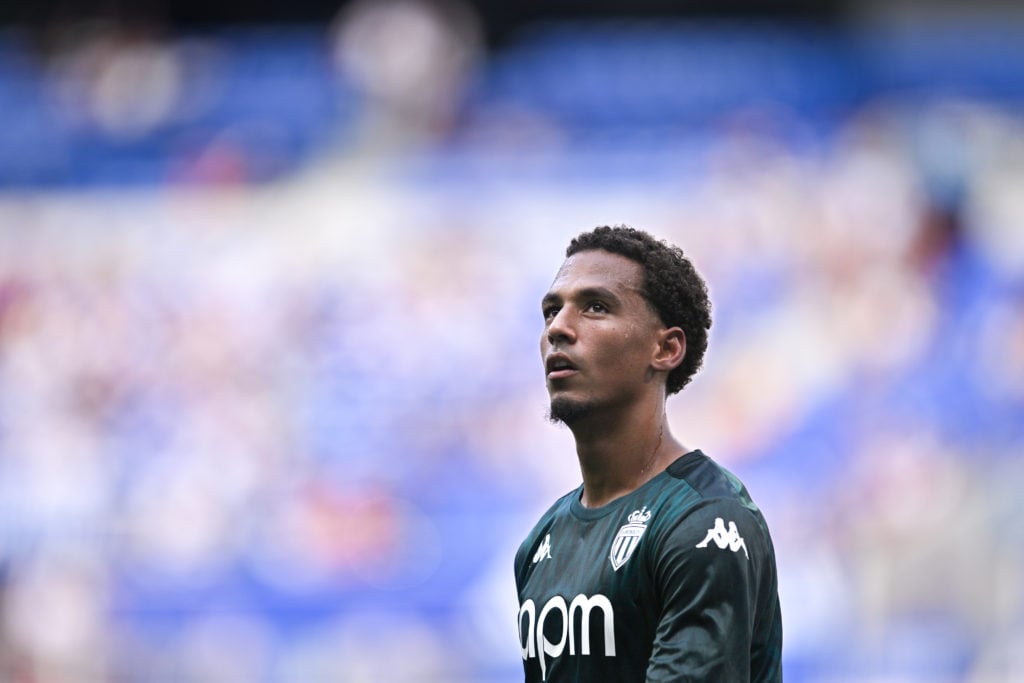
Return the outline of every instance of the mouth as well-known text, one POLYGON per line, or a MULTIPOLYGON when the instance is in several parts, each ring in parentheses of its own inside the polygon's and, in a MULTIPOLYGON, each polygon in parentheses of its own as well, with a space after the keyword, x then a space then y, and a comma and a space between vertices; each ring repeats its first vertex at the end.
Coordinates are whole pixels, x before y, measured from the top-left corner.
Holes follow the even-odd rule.
POLYGON ((565 378, 575 374, 578 370, 576 366, 565 355, 556 353, 548 357, 545 364, 545 368, 548 380, 555 380, 565 378))

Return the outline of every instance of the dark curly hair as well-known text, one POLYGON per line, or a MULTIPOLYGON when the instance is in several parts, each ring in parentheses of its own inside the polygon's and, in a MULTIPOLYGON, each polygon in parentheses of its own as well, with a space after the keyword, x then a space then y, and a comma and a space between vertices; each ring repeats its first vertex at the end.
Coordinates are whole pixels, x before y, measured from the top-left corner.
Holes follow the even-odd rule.
POLYGON ((614 227, 602 226, 581 234, 572 240, 566 250, 567 258, 577 253, 592 250, 602 250, 623 256, 638 263, 643 269, 642 295, 667 327, 679 326, 683 331, 686 339, 686 352, 682 363, 668 375, 666 387, 668 396, 680 391, 701 367, 708 342, 708 331, 712 324, 711 307, 705 282, 681 249, 656 239, 646 232, 627 226, 619 225, 614 227))

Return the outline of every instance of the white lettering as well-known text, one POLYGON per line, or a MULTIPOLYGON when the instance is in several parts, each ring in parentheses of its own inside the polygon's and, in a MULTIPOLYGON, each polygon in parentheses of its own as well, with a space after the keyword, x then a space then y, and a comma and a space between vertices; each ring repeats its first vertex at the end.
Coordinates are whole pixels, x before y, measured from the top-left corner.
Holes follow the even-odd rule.
POLYGON ((549 655, 554 658, 561 656, 567 640, 568 628, 567 620, 568 614, 565 599, 560 596, 555 596, 546 603, 540 612, 536 632, 537 647, 542 676, 542 680, 546 680, 546 665, 544 655, 549 655), (562 614, 562 633, 558 643, 553 643, 547 640, 544 630, 545 621, 549 613, 556 609, 562 614))
POLYGON ((606 656, 615 656, 614 619, 613 607, 608 599, 604 596, 599 594, 589 598, 582 594, 575 597, 569 606, 569 642, 570 654, 575 654, 574 622, 573 615, 578 607, 581 612, 581 655, 590 655, 590 633, 589 626, 591 609, 598 607, 602 610, 604 625, 605 649, 606 656))
POLYGON ((534 645, 534 634, 536 613, 535 610, 535 604, 532 599, 528 599, 520 608, 519 613, 519 628, 523 659, 536 656, 536 651, 534 645), (529 617, 528 627, 524 645, 522 635, 522 626, 524 613, 529 617))
POLYGON ((590 617, 593 610, 599 607, 603 619, 605 656, 616 656, 615 639, 614 612, 613 605, 605 595, 597 594, 591 597, 580 593, 567 605, 565 597, 555 596, 546 602, 537 617, 535 603, 531 598, 523 602, 519 610, 519 631, 522 654, 524 661, 538 656, 543 681, 545 680, 549 661, 562 655, 568 642, 569 655, 577 655, 577 642, 574 621, 576 610, 580 611, 579 653, 587 656, 591 655, 590 632, 590 617), (557 642, 549 641, 544 630, 545 621, 554 610, 560 613, 562 633, 557 642))

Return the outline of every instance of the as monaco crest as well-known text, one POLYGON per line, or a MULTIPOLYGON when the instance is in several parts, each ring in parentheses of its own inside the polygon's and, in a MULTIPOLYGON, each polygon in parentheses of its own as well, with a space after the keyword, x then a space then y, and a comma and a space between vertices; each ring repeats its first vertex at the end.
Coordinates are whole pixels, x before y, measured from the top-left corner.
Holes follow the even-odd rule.
POLYGON ((610 560, 612 567, 616 571, 626 563, 634 552, 647 528, 646 524, 652 516, 645 506, 638 510, 633 511, 628 517, 628 523, 620 528, 611 545, 610 560))

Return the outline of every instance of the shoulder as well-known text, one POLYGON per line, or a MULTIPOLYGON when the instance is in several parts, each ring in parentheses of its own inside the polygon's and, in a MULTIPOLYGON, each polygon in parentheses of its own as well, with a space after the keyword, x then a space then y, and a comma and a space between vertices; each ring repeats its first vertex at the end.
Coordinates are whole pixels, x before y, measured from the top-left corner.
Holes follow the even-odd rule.
POLYGON ((730 547, 742 548, 746 555, 755 550, 759 556, 770 551, 771 543, 768 530, 760 511, 739 479, 733 474, 700 451, 694 451, 682 457, 669 467, 668 474, 676 481, 676 488, 680 489, 679 500, 686 503, 678 506, 673 514, 663 515, 656 536, 660 547, 672 546, 694 551, 706 548, 709 542, 721 548, 723 543, 730 547))
POLYGON ((515 563, 517 570, 524 565, 526 558, 530 557, 535 552, 537 547, 547 533, 549 533, 556 520, 568 513, 572 501, 574 496, 578 497, 581 489, 577 488, 567 493, 554 502, 541 516, 522 542, 516 554, 515 563))
POLYGON ((767 530, 758 513, 733 498, 712 498, 703 501, 694 507, 686 517, 671 527, 663 537, 663 542, 683 550, 694 552, 707 548, 729 549, 749 557, 753 554, 760 556, 768 552, 770 544, 767 530))
POLYGON ((684 481, 703 498, 732 498, 749 499, 745 488, 738 478, 700 450, 694 450, 681 457, 669 466, 667 473, 676 480, 684 481))

